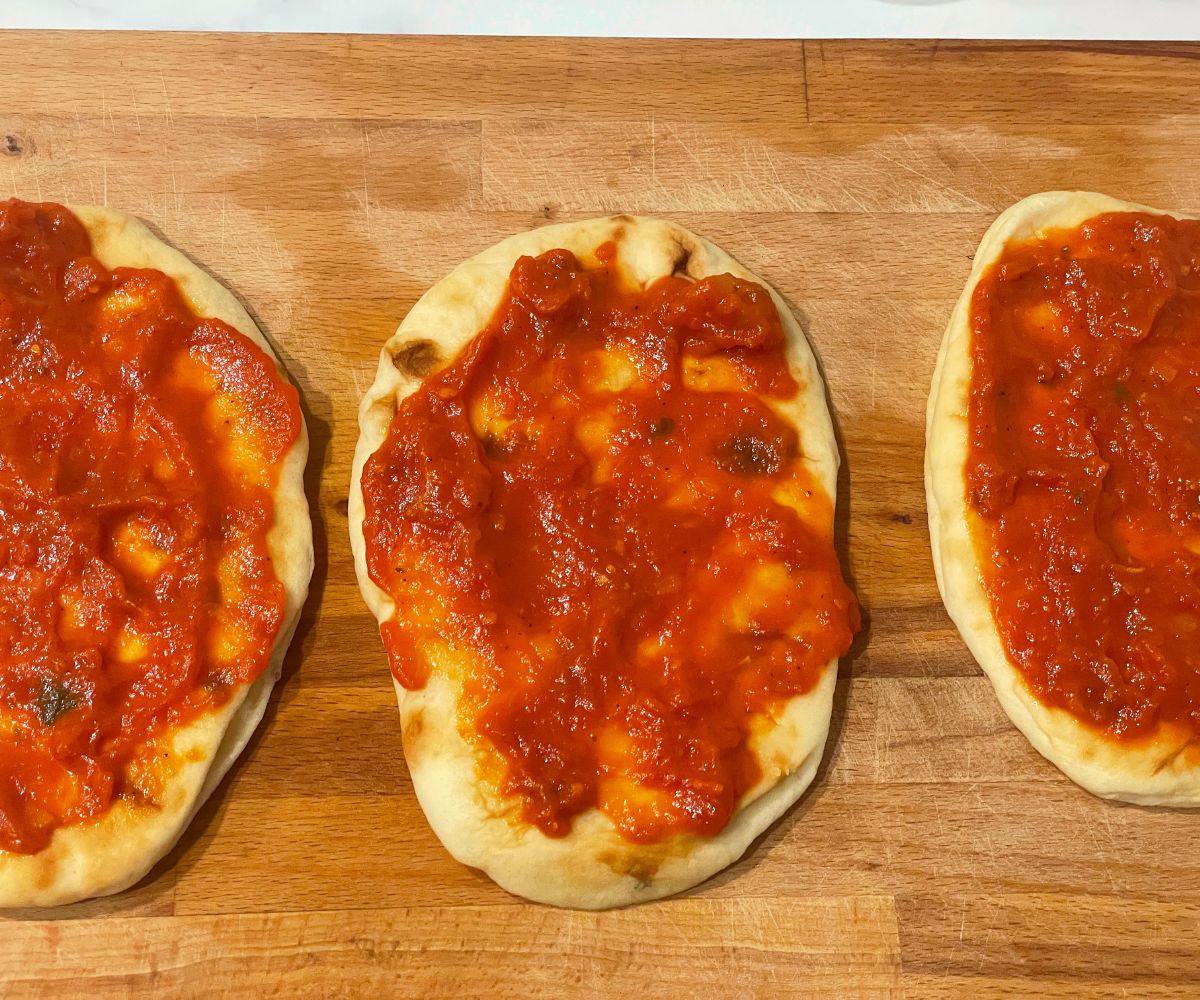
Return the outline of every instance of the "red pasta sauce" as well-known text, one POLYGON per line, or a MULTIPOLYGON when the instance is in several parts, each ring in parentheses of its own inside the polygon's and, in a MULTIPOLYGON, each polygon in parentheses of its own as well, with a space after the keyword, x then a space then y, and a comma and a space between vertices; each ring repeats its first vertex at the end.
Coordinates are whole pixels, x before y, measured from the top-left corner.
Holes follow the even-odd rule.
POLYGON ((170 278, 157 271, 103 267, 81 222, 61 205, 0 202, 0 617, 0 850, 32 854, 44 848, 57 828, 97 820, 119 799, 150 808, 170 757, 155 741, 226 701, 266 668, 286 599, 267 546, 279 464, 301 432, 297 395, 264 352, 229 325, 193 314, 170 278))
POLYGON ((1163 726, 1200 731, 1200 223, 1151 214, 1115 213, 1092 218, 1075 229, 1050 231, 1038 239, 1010 244, 977 286, 971 305, 973 371, 966 485, 984 583, 1007 654, 1039 701, 1070 714, 1116 741, 1135 740, 1163 726))
POLYGON ((473 665, 460 680, 466 737, 491 747, 502 763, 499 790, 519 803, 521 818, 551 836, 567 835, 580 812, 598 807, 629 841, 653 842, 678 833, 719 833, 762 772, 749 741, 753 722, 812 689, 832 661, 846 652, 859 625, 858 607, 841 574, 832 542, 831 502, 806 470, 798 431, 772 407, 800 390, 786 363, 781 320, 766 289, 725 274, 694 281, 673 275, 636 289, 621 277, 612 244, 604 244, 590 267, 564 249, 518 260, 490 323, 451 364, 401 402, 386 439, 364 468, 365 531, 370 577, 396 601, 397 612, 382 628, 394 675, 408 689, 425 686, 432 670, 454 671, 454 651, 468 651, 473 665), (779 499, 785 492, 806 515, 779 499))

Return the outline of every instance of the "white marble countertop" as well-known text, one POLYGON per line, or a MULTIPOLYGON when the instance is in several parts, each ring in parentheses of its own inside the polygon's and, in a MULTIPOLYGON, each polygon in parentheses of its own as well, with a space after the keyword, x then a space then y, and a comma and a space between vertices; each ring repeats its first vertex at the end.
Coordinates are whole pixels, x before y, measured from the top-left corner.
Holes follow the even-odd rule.
POLYGON ((896 37, 1110 39, 1200 39, 1200 0, 749 0, 606 0, 602 3, 533 0, 498 3, 475 0, 209 0, 181 4, 150 0, 1 0, 0 28, 37 28, 359 32, 371 33, 705 37, 896 37))

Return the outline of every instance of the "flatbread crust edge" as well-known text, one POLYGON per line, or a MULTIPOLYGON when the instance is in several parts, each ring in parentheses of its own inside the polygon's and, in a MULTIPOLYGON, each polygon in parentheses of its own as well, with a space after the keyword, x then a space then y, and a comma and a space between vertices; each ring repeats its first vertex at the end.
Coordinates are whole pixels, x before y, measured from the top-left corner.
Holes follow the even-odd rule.
POLYGON ((1034 696, 1006 655, 981 579, 978 555, 972 540, 965 482, 969 427, 968 405, 972 374, 970 304, 976 285, 1010 240, 1028 239, 1052 228, 1073 227, 1101 213, 1135 211, 1186 218, 1190 216, 1117 200, 1092 192, 1050 192, 1032 195, 1005 210, 987 231, 975 255, 973 269, 954 310, 940 348, 927 409, 925 479, 932 550, 938 585, 949 615, 992 684, 1003 709, 1035 748, 1079 785, 1098 796, 1144 804, 1200 807, 1200 754, 1190 734, 1162 727, 1144 740, 1116 745, 1063 710, 1045 706, 1034 696))
MULTIPOLYGON (((578 816, 568 837, 550 839, 535 828, 510 824, 504 813, 512 809, 477 781, 474 752, 459 733, 452 683, 436 672, 424 689, 412 693, 395 684, 402 724, 405 753, 417 796, 434 831, 457 860, 483 870, 508 891, 543 903, 596 910, 649 900, 683 891, 729 865, 804 792, 817 770, 827 737, 838 664, 834 659, 812 691, 788 702, 775 724, 751 735, 763 772, 762 782, 747 794, 726 829, 713 838, 677 837, 663 843, 639 846, 622 839, 606 816, 594 809, 578 816)), ((697 278, 726 271, 769 289, 786 331, 788 363, 802 389, 795 399, 778 408, 798 428, 809 469, 834 502, 839 456, 820 374, 807 340, 787 305, 773 289, 712 244, 669 222, 619 215, 546 227, 511 237, 464 263, 432 288, 417 302, 381 352, 376 378, 362 400, 349 503, 350 534, 360 586, 366 602, 380 623, 392 616, 393 601, 369 579, 366 563, 360 478, 364 464, 385 439, 398 402, 419 386, 423 377, 447 365, 490 320, 517 258, 561 247, 594 264, 594 248, 611 239, 617 244, 618 262, 632 278, 643 283, 674 272, 697 278)))
MULTIPOLYGON (((33 856, 0 852, 0 907, 47 907, 118 892, 138 882, 174 845, 248 742, 264 713, 271 690, 278 678, 306 596, 313 566, 312 529, 303 480, 309 440, 302 416, 300 437, 284 458, 275 495, 275 521, 267 539, 276 572, 287 593, 284 618, 274 642, 268 666, 260 676, 219 709, 168 735, 161 750, 174 756, 178 767, 166 786, 159 808, 134 806, 121 799, 97 822, 57 829, 48 847, 33 856)), ((108 269, 120 266, 157 269, 172 277, 197 315, 220 319, 248 337, 274 361, 282 379, 289 378, 266 339, 235 295, 177 250, 163 243, 138 219, 105 207, 70 207, 91 233, 94 254, 108 269)))

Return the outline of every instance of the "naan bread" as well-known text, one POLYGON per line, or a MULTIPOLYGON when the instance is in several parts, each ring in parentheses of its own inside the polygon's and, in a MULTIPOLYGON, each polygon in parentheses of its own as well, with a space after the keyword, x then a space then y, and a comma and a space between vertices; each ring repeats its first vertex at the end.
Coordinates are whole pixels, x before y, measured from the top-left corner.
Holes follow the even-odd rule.
POLYGON ((925 474, 931 541, 938 584, 947 610, 993 686, 1005 712, 1039 752, 1085 789, 1099 796, 1146 804, 1200 806, 1200 752, 1189 735, 1161 728, 1145 739, 1117 744, 1063 710, 1046 706, 1035 697, 1006 653, 982 583, 964 477, 968 453, 968 407, 972 376, 970 305, 975 286, 1009 241, 1030 239, 1050 229, 1074 227, 1104 212, 1139 212, 1188 217, 1087 192, 1050 192, 1030 196, 1006 210, 987 231, 975 255, 973 269, 955 308, 941 346, 928 405, 925 474))
MULTIPOLYGON (((172 756, 173 772, 157 806, 136 805, 120 798, 96 821, 57 829, 48 847, 32 855, 0 852, 0 907, 53 906, 120 891, 139 881, 174 845, 250 739, 263 714, 305 601, 313 564, 311 521, 302 482, 309 442, 302 419, 300 436, 281 464, 275 499, 275 521, 267 540, 277 575, 286 592, 286 606, 267 669, 250 685, 242 687, 224 705, 161 737, 161 749, 172 756)), ((236 296, 181 253, 162 242, 139 220, 106 207, 71 207, 91 236, 94 256, 108 268, 127 267, 157 269, 174 279, 186 302, 198 316, 219 319, 241 332, 276 362, 281 380, 288 378, 268 342, 236 296)))
MULTIPOLYGON (((728 826, 714 838, 682 836, 643 846, 624 840, 606 816, 594 808, 576 817, 569 835, 552 839, 538 829, 505 816, 515 810, 480 780, 475 749, 461 736, 455 686, 435 671, 424 688, 411 692, 396 684, 406 758, 418 798, 434 831, 459 862, 482 869, 503 887, 530 900, 594 910, 654 899, 684 890, 729 865, 804 792, 817 770, 827 736, 837 667, 834 659, 811 691, 786 703, 774 727, 766 726, 752 741, 764 776, 744 797, 728 826)), ((363 533, 364 505, 360 482, 364 464, 385 440, 399 401, 418 389, 424 377, 448 365, 487 324, 506 289, 512 267, 519 257, 565 247, 586 263, 599 245, 612 239, 625 272, 644 285, 672 272, 697 278, 725 272, 767 286, 714 245, 665 221, 619 216, 543 228, 511 237, 459 266, 420 299, 382 350, 376 378, 362 400, 349 503, 350 533, 361 591, 380 623, 392 617, 393 601, 369 578, 363 533)), ((821 378, 805 336, 783 300, 771 291, 787 337, 787 358, 801 392, 784 404, 773 404, 798 430, 809 470, 833 503, 839 458, 821 378)))

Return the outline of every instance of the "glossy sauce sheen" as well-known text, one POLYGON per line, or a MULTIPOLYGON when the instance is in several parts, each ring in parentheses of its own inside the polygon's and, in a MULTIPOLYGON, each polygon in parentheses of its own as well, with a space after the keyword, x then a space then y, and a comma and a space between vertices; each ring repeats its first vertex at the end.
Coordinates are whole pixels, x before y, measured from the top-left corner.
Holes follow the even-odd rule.
POLYGON ((1200 730, 1200 222, 1122 213, 1095 217, 1076 230, 1051 232, 1039 241, 1010 245, 977 287, 972 304, 974 378, 970 406, 969 503, 979 516, 976 530, 985 584, 1008 655, 1041 701, 1064 709, 1116 739, 1134 739, 1162 724, 1200 730))
POLYGON ((106 269, 91 255, 90 240, 80 221, 61 206, 0 202, 0 603, 0 850, 29 853, 45 848, 56 828, 96 819, 117 799, 151 808, 169 775, 158 737, 222 703, 265 669, 286 603, 266 546, 279 462, 301 432, 297 396, 261 350, 223 322, 194 316, 168 277, 154 270, 106 269))
POLYGON ((830 500, 804 469, 797 431, 768 404, 799 391, 787 368, 780 319, 766 290, 724 274, 695 282, 672 275, 638 291, 624 287, 607 243, 589 268, 564 249, 518 260, 493 320, 456 361, 400 403, 388 437, 364 469, 365 531, 371 578, 396 599, 397 614, 382 627, 395 677, 408 689, 423 687, 432 669, 454 670, 456 648, 472 651, 474 665, 462 681, 468 738, 489 742, 503 762, 500 791, 521 801, 521 817, 553 837, 569 833, 574 816, 593 806, 603 810, 627 839, 648 843, 681 832, 718 833, 762 772, 747 742, 753 723, 814 686, 830 662, 846 651, 858 626, 858 606, 843 580, 833 548, 830 500))

